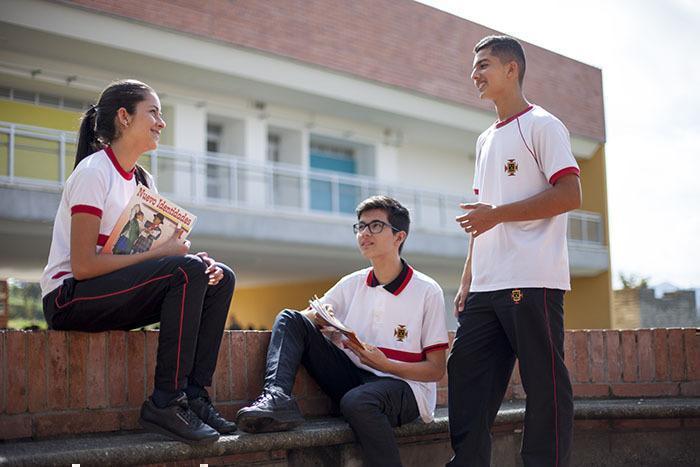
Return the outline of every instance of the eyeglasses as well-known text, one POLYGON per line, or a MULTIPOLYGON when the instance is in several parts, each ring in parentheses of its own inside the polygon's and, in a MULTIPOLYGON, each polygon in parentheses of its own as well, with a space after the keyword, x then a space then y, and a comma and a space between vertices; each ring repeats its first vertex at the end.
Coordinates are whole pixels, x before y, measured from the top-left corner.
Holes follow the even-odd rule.
POLYGON ((353 225, 353 232, 356 234, 363 232, 368 227, 371 234, 378 234, 382 232, 385 226, 390 228, 396 232, 400 232, 401 230, 385 222, 379 220, 375 220, 368 223, 360 222, 353 225))

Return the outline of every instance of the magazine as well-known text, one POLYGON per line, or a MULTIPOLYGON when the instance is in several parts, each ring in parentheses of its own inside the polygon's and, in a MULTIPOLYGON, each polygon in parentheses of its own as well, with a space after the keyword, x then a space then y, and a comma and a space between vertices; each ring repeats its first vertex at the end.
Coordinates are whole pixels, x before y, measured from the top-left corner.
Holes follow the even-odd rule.
POLYGON ((328 311, 326 307, 321 303, 318 297, 314 295, 313 299, 309 300, 310 307, 315 313, 328 323, 328 325, 334 328, 340 332, 350 340, 364 349, 367 349, 362 342, 357 338, 356 333, 345 326, 335 315, 328 311))
POLYGON ((157 247, 171 237, 177 229, 181 230, 180 238, 185 239, 192 229, 197 217, 140 184, 137 190, 116 222, 115 226, 102 250, 103 254, 132 254, 145 252, 157 247))

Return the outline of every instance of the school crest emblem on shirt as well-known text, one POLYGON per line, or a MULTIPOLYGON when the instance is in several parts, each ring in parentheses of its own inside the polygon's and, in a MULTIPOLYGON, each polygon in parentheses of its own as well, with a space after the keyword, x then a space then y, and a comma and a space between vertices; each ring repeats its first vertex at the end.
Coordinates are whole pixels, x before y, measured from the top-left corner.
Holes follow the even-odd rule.
POLYGON ((516 173, 518 169, 518 165, 515 159, 508 159, 505 164, 504 166, 504 170, 508 175, 509 176, 515 176, 516 173))
POLYGON ((513 289, 511 293, 511 296, 512 300, 515 304, 519 304, 522 299, 522 291, 519 289, 513 289))
POLYGON ((395 336, 397 341, 402 342, 406 339, 408 335, 408 331, 405 325, 400 324, 397 327, 394 331, 394 338, 395 336))

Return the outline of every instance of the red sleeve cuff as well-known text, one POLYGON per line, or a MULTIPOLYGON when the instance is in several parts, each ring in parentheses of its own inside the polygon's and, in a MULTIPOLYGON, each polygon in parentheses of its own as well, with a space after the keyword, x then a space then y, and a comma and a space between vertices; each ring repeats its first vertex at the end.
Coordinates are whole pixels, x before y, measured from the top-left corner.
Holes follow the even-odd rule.
POLYGON ((438 343, 440 344, 431 345, 422 350, 424 354, 431 353, 429 352, 440 350, 444 350, 448 349, 449 345, 448 343, 438 343))
POLYGON ((576 167, 568 167, 558 171, 550 177, 549 182, 552 186, 562 177, 569 174, 574 174, 579 177, 581 171, 576 167))
POLYGON ((94 215, 101 218, 103 213, 102 210, 96 207, 88 205, 76 205, 71 208, 71 215, 79 213, 85 213, 94 215))

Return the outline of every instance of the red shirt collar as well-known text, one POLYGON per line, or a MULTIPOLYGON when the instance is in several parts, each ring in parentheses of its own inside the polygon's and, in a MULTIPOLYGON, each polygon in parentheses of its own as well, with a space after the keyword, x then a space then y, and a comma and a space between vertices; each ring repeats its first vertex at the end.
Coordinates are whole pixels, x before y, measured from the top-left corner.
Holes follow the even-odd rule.
POLYGON ((103 149, 107 155, 117 171, 123 178, 130 181, 134 178, 135 166, 131 171, 127 172, 120 164, 115 155, 111 147, 107 146, 103 149))
MULTIPOLYGON (((402 292, 411 280, 413 273, 413 268, 407 264, 405 260, 401 259, 402 265, 402 269, 399 275, 391 282, 383 286, 383 288, 397 297, 402 292)), ((372 268, 366 278, 366 285, 370 287, 376 287, 380 284, 373 272, 372 268)))
POLYGON ((504 126, 523 115, 533 109, 533 105, 529 105, 526 109, 510 117, 503 121, 497 121, 496 124, 496 128, 500 128, 504 126))

